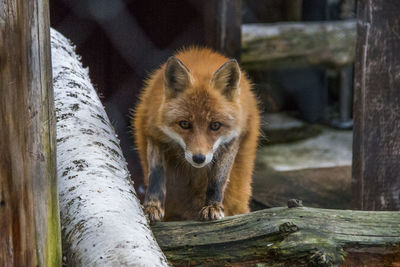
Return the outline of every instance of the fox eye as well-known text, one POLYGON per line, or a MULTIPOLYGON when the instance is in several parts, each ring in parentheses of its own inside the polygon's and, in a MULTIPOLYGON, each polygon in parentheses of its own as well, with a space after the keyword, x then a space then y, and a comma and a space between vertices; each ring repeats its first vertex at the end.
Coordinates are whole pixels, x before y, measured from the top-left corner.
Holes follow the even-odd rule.
POLYGON ((211 122, 210 125, 210 129, 214 131, 216 131, 220 129, 221 125, 221 123, 219 122, 211 122))
POLYGON ((191 128, 191 124, 187 121, 180 121, 179 124, 180 127, 184 129, 189 129, 191 128))

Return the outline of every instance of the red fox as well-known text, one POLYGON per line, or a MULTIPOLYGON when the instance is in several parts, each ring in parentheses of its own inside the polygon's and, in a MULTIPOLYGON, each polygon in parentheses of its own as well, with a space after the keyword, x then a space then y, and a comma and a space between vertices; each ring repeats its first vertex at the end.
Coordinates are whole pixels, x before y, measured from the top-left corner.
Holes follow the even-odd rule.
POLYGON ((213 220, 232 215, 248 212, 251 193, 251 180, 259 130, 259 114, 256 98, 251 90, 251 84, 240 69, 236 60, 227 58, 206 48, 191 48, 178 52, 150 76, 142 94, 133 119, 134 132, 147 187, 144 203, 144 210, 151 222, 163 220, 167 221, 178 220, 213 220))

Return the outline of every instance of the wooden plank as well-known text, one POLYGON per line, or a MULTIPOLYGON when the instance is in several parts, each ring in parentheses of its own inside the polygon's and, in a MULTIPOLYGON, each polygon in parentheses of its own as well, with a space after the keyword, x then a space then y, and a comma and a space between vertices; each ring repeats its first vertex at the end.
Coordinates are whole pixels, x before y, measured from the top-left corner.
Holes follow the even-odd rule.
POLYGON ((355 72, 354 119, 353 168, 353 197, 354 207, 365 210, 400 210, 400 105, 400 52, 400 26, 398 22, 400 9, 400 2, 395 0, 385 1, 371 0, 371 1, 358 1, 358 23, 357 27, 358 33, 355 72))
POLYGON ((352 20, 347 21, 323 22, 306 22, 263 24, 248 24, 242 25, 242 65, 247 69, 254 70, 263 69, 290 68, 309 65, 325 65, 338 68, 353 62, 355 53, 356 27, 356 23, 352 20))
POLYGON ((203 11, 202 13, 204 25, 204 41, 206 45, 220 52, 229 57, 240 60, 241 50, 241 0, 210 0, 208 1, 204 1, 203 6, 203 11))
POLYGON ((155 224, 152 228, 157 241, 171 263, 175 266, 196 266, 200 264, 204 266, 338 266, 342 264, 346 266, 398 266, 400 262, 400 212, 375 212, 344 210, 330 210, 310 208, 286 208, 282 207, 258 211, 242 215, 227 217, 220 220, 208 222, 167 222, 155 224), (372 265, 368 263, 379 263, 372 265))
POLYGON ((1 127, 0 138, 0 262, 6 266, 61 266, 61 253, 57 188, 56 181, 55 128, 55 119, 53 103, 52 83, 49 36, 49 9, 47 0, 0 0, 0 123, 1 127))

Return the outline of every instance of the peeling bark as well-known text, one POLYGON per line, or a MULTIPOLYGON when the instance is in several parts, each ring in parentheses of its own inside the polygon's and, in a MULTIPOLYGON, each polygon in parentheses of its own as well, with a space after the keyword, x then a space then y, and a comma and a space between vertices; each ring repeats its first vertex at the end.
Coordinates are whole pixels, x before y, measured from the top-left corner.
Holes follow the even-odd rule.
POLYGON ((134 190, 132 182, 114 130, 94 89, 89 79, 88 70, 83 68, 72 46, 66 38, 52 29, 51 36, 53 71, 53 77, 57 123, 57 164, 63 247, 63 252, 66 257, 68 266, 168 266, 167 261, 154 239, 134 190))

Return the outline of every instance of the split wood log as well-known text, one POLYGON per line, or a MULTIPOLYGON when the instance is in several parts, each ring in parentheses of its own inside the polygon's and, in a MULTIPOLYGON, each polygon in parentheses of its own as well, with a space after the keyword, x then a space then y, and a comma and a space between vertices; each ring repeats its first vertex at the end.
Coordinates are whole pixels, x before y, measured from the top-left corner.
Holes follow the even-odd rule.
POLYGON ((61 239, 60 234, 56 171, 55 121, 50 53, 49 8, 47 0, 0 0, 0 266, 61 266, 61 239))
POLYGON ((345 21, 280 23, 268 24, 246 24, 242 25, 242 53, 241 58, 242 64, 246 69, 251 70, 300 67, 307 65, 326 65, 330 67, 341 67, 353 62, 355 55, 356 33, 356 22, 352 20, 345 21))
POLYGON ((63 249, 67 266, 167 266, 167 261, 154 239, 134 190, 132 182, 114 130, 94 89, 89 79, 88 70, 83 68, 73 47, 65 37, 53 30, 51 34, 52 57, 53 63, 55 104, 57 121, 57 167, 59 182, 59 191, 63 249))
POLYGON ((221 220, 208 222, 169 222, 157 223, 151 228, 160 246, 170 262, 176 266, 195 266, 201 264, 205 266, 334 266, 341 264, 345 266, 394 266, 400 262, 400 212, 375 212, 344 210, 333 210, 300 207, 296 208, 274 208, 237 216, 228 217, 221 220))

